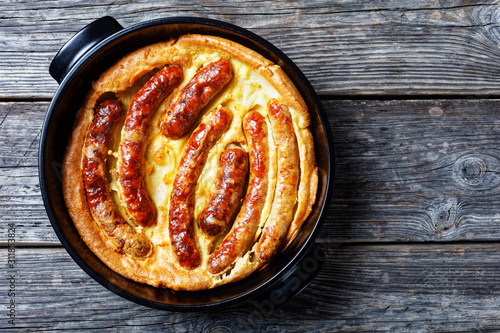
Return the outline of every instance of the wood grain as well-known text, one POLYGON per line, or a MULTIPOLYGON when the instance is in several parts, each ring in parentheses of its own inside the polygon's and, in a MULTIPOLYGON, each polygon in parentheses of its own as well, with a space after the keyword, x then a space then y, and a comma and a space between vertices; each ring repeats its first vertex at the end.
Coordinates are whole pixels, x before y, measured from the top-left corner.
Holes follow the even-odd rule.
POLYGON ((22 103, 8 102, 0 102, 0 142, 3 142, 0 146, 0 166, 3 168, 16 168, 24 166, 38 166, 38 150, 42 127, 46 112, 49 105, 48 103, 33 103, 26 102, 22 103))
POLYGON ((51 98, 57 87, 56 82, 47 74, 50 61, 62 45, 77 31, 97 18, 107 15, 113 16, 125 27, 156 18, 179 16, 207 17, 239 25, 263 37, 284 51, 303 70, 320 95, 458 95, 498 95, 500 91, 500 79, 497 74, 500 68, 500 32, 499 28, 500 8, 493 2, 456 0, 452 4, 430 0, 414 2, 386 1, 381 0, 366 2, 357 0, 328 2, 314 1, 232 1, 230 5, 225 1, 206 1, 195 3, 188 1, 172 1, 164 3, 144 1, 126 1, 80 2, 75 6, 73 2, 32 1, 0 2, 0 38, 2 45, 0 61, 0 98, 51 98))
MULTIPOLYGON (((500 123, 497 116, 500 100, 469 99, 465 100, 327 100, 323 101, 332 128, 336 162, 336 175, 333 199, 319 239, 322 243, 355 242, 398 242, 498 240, 500 236, 500 193, 500 149, 497 144, 500 140, 500 123)), ((5 204, 0 205, 0 230, 5 230, 7 222, 13 221, 22 226, 19 242, 58 244, 57 239, 44 212, 38 181, 36 153, 44 114, 48 106, 47 102, 25 103, 0 103, 0 137, 8 143, 0 148, 0 197, 5 204)), ((5 242, 6 237, 4 231, 0 235, 0 243, 5 242)))
MULTIPOLYGON (((34 330, 105 329, 115 331, 136 329, 154 331, 165 329, 171 332, 258 332, 293 329, 298 332, 366 331, 373 332, 411 332, 448 331, 452 322, 456 331, 482 331, 498 328, 500 295, 500 246, 496 244, 479 244, 469 245, 450 245, 392 246, 333 246, 328 249, 328 259, 318 277, 303 292, 287 303, 277 306, 268 299, 215 311, 180 313, 152 309, 133 303, 114 294, 95 282, 80 269, 62 248, 18 248, 16 252, 17 263, 14 272, 2 269, 0 276, 4 282, 11 274, 15 274, 17 311, 16 328, 34 330)), ((1 295, 7 294, 8 283, 1 283, 0 290, 1 295)), ((0 251, 0 262, 6 262, 6 249, 0 251)))
POLYGON ((477 332, 500 331, 500 149, 497 144, 500 138, 500 6, 498 0, 412 1, 390 0, 287 1, 238 0, 229 2, 219 0, 150 2, 145 0, 89 1, 0 1, 0 211, 0 302, 3 309, 0 328, 6 331, 59 331, 78 330, 198 332, 477 332), (43 206, 38 179, 38 149, 43 119, 58 84, 48 75, 49 64, 60 47, 83 26, 106 14, 114 17, 125 27, 156 18, 187 16, 212 18, 242 26, 274 43, 301 68, 321 97, 332 131, 335 148, 336 175, 334 191, 328 214, 317 241, 326 246, 328 257, 323 269, 310 286, 281 307, 266 299, 218 311, 177 313, 152 309, 124 300, 92 280, 65 252, 50 225, 43 206), (6 317, 12 274, 15 278, 16 326, 9 325, 6 317), (8 266, 8 239, 15 239, 15 266, 8 266), (9 226, 15 226, 15 237, 9 237, 9 226))
POLYGON ((500 200, 499 153, 500 129, 497 114, 500 105, 498 100, 469 100, 361 101, 332 101, 325 104, 329 114, 336 152, 336 174, 335 193, 325 228, 329 229, 328 235, 336 241, 351 239, 358 241, 439 241, 462 240, 498 240, 499 208, 500 200))

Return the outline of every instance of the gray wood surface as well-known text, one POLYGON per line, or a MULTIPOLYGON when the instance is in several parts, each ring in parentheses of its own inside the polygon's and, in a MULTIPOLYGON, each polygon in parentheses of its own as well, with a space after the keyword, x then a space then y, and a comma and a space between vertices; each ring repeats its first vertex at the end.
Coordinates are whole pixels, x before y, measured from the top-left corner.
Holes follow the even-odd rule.
MULTIPOLYGON (((479 332, 498 329, 500 293, 500 266, 497 259, 500 254, 500 246, 495 244, 439 245, 418 246, 398 245, 354 245, 330 246, 326 263, 318 277, 299 295, 280 307, 269 307, 265 300, 216 311, 181 313, 152 309, 126 301, 90 279, 72 260, 63 248, 19 249, 17 297, 20 301, 16 326, 21 330, 32 328, 42 331, 65 331, 71 329, 83 329, 121 331, 157 331, 163 329, 172 332, 261 332, 289 331, 310 332, 354 331, 381 332, 453 332, 465 330, 479 332)), ((6 294, 6 284, 1 284, 0 293, 6 294)), ((0 253, 0 260, 5 261, 5 253, 0 253)))
POLYGON ((498 1, 455 0, 389 1, 334 0, 330 1, 129 1, 0 1, 0 268, 0 331, 61 331, 80 329, 119 331, 224 332, 335 332, 460 332, 500 331, 500 149, 497 144, 500 140, 500 5, 498 1), (320 274, 301 294, 275 310, 253 303, 211 312, 178 313, 151 309, 126 300, 105 289, 80 269, 61 245, 49 223, 42 202, 38 180, 38 148, 44 116, 58 84, 47 74, 50 61, 64 42, 85 25, 104 15, 112 15, 125 27, 151 19, 175 16, 211 17, 241 26, 262 36, 284 51, 305 73, 321 97, 330 125, 335 146, 336 174, 334 194, 318 242, 326 246, 328 258, 320 274), (16 325, 9 324, 8 310, 11 276, 15 276, 16 325), (9 266, 9 239, 16 240, 15 267, 9 266))
MULTIPOLYGON (((499 157, 500 125, 496 111, 500 106, 500 100, 477 99, 427 100, 326 100, 322 102, 330 121, 336 156, 336 172, 334 194, 328 215, 319 238, 323 242, 394 242, 500 240, 500 202, 500 164, 499 157)), ((0 137, 6 144, 0 147, 2 167, 0 175, 0 196, 7 205, 0 205, 0 215, 7 221, 13 221, 23 226, 18 235, 18 242, 28 245, 41 242, 58 243, 45 214, 38 183, 37 162, 37 149, 44 115, 48 107, 48 102, 0 102, 0 137)), ((0 222, 0 244, 6 242, 8 225, 0 222)))
POLYGON ((121 0, 117 1, 102 1, 97 5, 91 1, 81 1, 76 4, 72 1, 40 1, 26 0, 11 2, 5 1, 0 4, 0 38, 2 49, 0 60, 0 98, 50 98, 58 85, 46 74, 49 63, 61 45, 83 26, 104 15, 112 15, 125 27, 152 19, 176 16, 193 16, 214 18, 239 25, 267 39, 285 52, 301 68, 321 95, 397 95, 401 94, 448 95, 464 94, 485 96, 499 94, 500 80, 497 74, 500 66, 498 19, 499 15, 495 1, 464 0, 440 1, 361 1, 357 0, 331 1, 230 1, 175 1, 161 2, 121 0))

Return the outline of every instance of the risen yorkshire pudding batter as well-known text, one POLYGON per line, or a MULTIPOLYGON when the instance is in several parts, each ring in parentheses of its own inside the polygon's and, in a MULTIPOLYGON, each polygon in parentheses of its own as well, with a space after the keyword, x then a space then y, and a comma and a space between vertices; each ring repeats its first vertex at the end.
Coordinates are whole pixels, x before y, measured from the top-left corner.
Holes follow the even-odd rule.
POLYGON ((69 212, 83 240, 104 263, 123 276, 142 283, 179 290, 200 290, 239 280, 265 265, 294 238, 310 212, 316 197, 317 181, 313 141, 309 129, 310 119, 306 105, 296 89, 281 68, 253 51, 223 38, 199 35, 184 35, 178 39, 147 46, 126 56, 105 72, 93 85, 78 115, 71 141, 64 159, 63 177, 64 195, 69 212))

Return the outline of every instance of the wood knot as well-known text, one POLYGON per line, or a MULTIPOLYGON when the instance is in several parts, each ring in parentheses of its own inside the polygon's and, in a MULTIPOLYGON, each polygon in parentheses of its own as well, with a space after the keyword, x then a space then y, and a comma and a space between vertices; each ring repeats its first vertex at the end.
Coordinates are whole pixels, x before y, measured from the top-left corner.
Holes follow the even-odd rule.
POLYGON ((455 230, 458 225, 457 220, 458 213, 457 202, 456 198, 452 197, 444 201, 431 207, 430 215, 432 220, 432 225, 435 233, 440 236, 449 236, 453 234, 455 230))
POLYGON ((460 181, 472 186, 476 186, 484 181, 485 175, 486 170, 487 170, 485 162, 480 158, 476 156, 467 156, 465 157, 459 158, 455 164, 455 172, 460 181))
POLYGON ((463 156, 457 159, 453 167, 453 178, 461 186, 471 190, 486 190, 494 188, 500 184, 500 178, 497 176, 499 167, 499 161, 493 156, 482 154, 474 154, 463 156))

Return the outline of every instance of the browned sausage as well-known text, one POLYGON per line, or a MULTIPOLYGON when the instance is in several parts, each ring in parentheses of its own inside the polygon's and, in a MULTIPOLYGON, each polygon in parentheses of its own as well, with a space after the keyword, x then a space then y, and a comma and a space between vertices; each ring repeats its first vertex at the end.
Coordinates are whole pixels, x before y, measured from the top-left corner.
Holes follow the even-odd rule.
POLYGON ((224 230, 237 211, 243 194, 246 176, 248 172, 248 159, 247 154, 243 149, 234 147, 226 149, 221 155, 220 160, 220 166, 216 182, 208 203, 202 212, 199 217, 199 224, 202 231, 208 235, 215 236, 224 230))
POLYGON ((243 118, 243 126, 248 143, 250 158, 250 173, 248 186, 244 201, 240 210, 230 231, 221 244, 211 255, 208 259, 207 270, 214 275, 228 269, 238 256, 242 256, 249 248, 252 244, 254 236, 259 226, 261 213, 265 203, 268 188, 269 158, 269 149, 267 125, 264 117, 259 113, 255 111, 251 111, 243 118))
POLYGON ((187 85, 183 87, 178 97, 164 112, 160 120, 160 127, 162 134, 169 138, 177 139, 183 136, 193 124, 200 112, 217 93, 230 81, 233 76, 232 67, 228 60, 222 59, 211 63, 204 67, 196 73, 187 85))
POLYGON ((278 163, 277 180, 273 203, 270 215, 267 221, 256 249, 256 254, 261 261, 267 262, 274 256, 286 234, 293 218, 294 207, 297 202, 297 188, 299 180, 299 157, 297 140, 295 135, 292 118, 288 108, 277 100, 271 100, 268 106, 273 136, 277 149, 277 157, 278 163))
POLYGON ((151 251, 151 243, 144 235, 136 232, 125 220, 119 213, 109 192, 108 185, 106 181, 105 168, 107 158, 108 146, 113 131, 119 122, 125 112, 120 102, 112 99, 105 101, 96 109, 94 119, 90 127, 86 137, 83 149, 83 158, 82 165, 84 184, 87 201, 92 215, 100 228, 109 236, 112 243, 116 246, 119 251, 138 258, 146 256, 151 251))
POLYGON ((182 80, 183 73, 181 68, 177 66, 168 66, 161 70, 148 80, 135 96, 128 110, 122 134, 119 159, 118 178, 121 189, 122 198, 127 210, 135 222, 142 226, 149 226, 155 223, 156 219, 156 210, 154 205, 150 199, 145 185, 143 168, 145 151, 144 140, 147 135, 149 122, 155 110, 164 99, 179 85, 182 80))
POLYGON ((190 270, 199 266, 201 260, 199 251, 195 242, 193 221, 194 215, 194 198, 197 182, 207 158, 209 151, 222 135, 229 128, 233 115, 224 107, 220 107, 214 112, 194 130, 185 147, 173 182, 173 188, 170 199, 169 218, 169 235, 172 247, 180 265, 184 268, 190 270))

